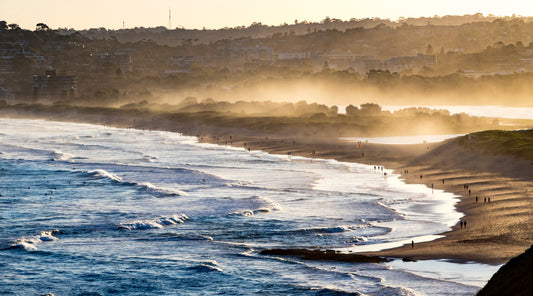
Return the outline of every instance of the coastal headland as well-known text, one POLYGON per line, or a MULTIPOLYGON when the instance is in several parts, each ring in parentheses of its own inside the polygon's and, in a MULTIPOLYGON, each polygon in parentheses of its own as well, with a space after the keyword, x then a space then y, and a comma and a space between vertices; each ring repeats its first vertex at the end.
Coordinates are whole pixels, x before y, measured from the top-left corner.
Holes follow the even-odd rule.
POLYGON ((511 132, 491 131, 470 134, 440 143, 404 145, 393 145, 347 142, 334 137, 293 136, 286 134, 275 136, 258 131, 210 126, 194 121, 183 121, 129 112, 121 113, 110 113, 105 110, 95 110, 78 114, 59 108, 32 110, 26 106, 17 107, 4 107, 0 109, 0 116, 7 118, 27 118, 102 124, 119 127, 169 131, 198 136, 200 141, 242 148, 246 150, 262 150, 270 153, 315 158, 334 159, 341 161, 383 166, 398 173, 408 183, 417 183, 456 194, 459 200, 456 207, 464 216, 450 231, 443 233, 444 237, 430 242, 416 242, 397 248, 360 254, 390 258, 402 258, 411 260, 446 259, 462 262, 474 261, 492 264, 502 264, 527 250, 533 241, 533 141, 533 130, 511 132))

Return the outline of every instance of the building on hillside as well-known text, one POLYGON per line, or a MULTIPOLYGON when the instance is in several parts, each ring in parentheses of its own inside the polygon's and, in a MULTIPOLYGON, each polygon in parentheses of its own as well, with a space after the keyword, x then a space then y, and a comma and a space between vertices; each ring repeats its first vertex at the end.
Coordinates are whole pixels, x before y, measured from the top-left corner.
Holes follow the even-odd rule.
POLYGON ((78 42, 67 40, 59 40, 61 41, 54 40, 50 40, 45 43, 44 46, 45 49, 59 51, 63 51, 70 48, 75 47, 80 47, 84 48, 85 44, 78 42))
POLYGON ((311 52, 298 52, 280 51, 275 53, 275 61, 274 63, 276 67, 290 69, 296 69, 304 71, 314 71, 314 64, 311 58, 312 58, 311 52))
POLYGON ((425 55, 419 54, 416 56, 397 57, 384 61, 384 69, 388 70, 393 73, 396 72, 400 72, 408 70, 416 70, 425 67, 435 66, 437 63, 437 59, 435 55, 425 55))
POLYGON ((75 76, 65 75, 61 76, 57 75, 55 70, 47 70, 44 75, 33 75, 33 95, 34 99, 60 99, 71 98, 75 96, 76 88, 76 80, 75 76))
POLYGON ((365 74, 369 72, 371 70, 383 70, 384 66, 383 62, 382 61, 377 59, 373 56, 356 56, 353 61, 351 66, 354 70, 354 72, 356 72, 360 74, 365 74))
POLYGON ((194 69, 202 67, 204 64, 204 58, 199 56, 174 56, 166 59, 166 65, 165 74, 189 73, 194 69))
POLYGON ((345 52, 347 53, 328 54, 324 56, 326 58, 329 68, 333 70, 343 70, 351 68, 353 68, 354 56, 351 52, 345 52))
POLYGON ((0 42, 0 74, 14 74, 20 71, 21 67, 29 71, 43 71, 49 69, 49 62, 46 58, 28 50, 25 50, 23 42, 0 42))
POLYGON ((12 73, 13 71, 13 56, 0 56, 0 74, 5 74, 12 73))
POLYGON ((120 70, 121 73, 130 73, 132 70, 132 59, 131 54, 126 50, 118 51, 107 53, 96 54, 97 62, 97 68, 101 70, 104 69, 120 70))
POLYGON ((268 47, 260 46, 250 47, 234 47, 220 48, 219 50, 221 53, 221 61, 225 64, 233 65, 242 66, 246 63, 256 61, 260 61, 267 62, 273 60, 273 52, 272 48, 268 47))
POLYGON ((14 94, 10 92, 6 89, 2 87, 0 87, 0 100, 3 100, 9 102, 7 103, 12 102, 15 100, 15 96, 14 94))
POLYGON ((296 60, 309 59, 311 56, 310 52, 295 52, 281 51, 276 53, 276 60, 278 61, 291 60, 296 60))

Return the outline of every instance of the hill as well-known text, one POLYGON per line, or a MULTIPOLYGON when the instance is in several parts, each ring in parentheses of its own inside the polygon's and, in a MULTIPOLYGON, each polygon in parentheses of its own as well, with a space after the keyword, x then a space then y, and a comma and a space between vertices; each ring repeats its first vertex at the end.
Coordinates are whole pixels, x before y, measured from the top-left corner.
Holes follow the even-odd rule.
POLYGON ((531 282, 531 276, 533 273, 533 246, 522 254, 512 259, 506 264, 500 268, 496 274, 494 274, 487 284, 482 290, 478 292, 477 296, 490 296, 503 295, 524 296, 533 295, 533 285, 531 282))

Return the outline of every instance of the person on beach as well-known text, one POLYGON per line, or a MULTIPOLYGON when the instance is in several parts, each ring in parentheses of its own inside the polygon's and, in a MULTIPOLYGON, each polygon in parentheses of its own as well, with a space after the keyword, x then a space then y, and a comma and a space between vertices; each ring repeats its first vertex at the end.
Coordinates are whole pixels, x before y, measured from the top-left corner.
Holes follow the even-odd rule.
POLYGON ((463 228, 463 221, 460 221, 460 227, 463 228))
POLYGON ((465 219, 464 224, 464 228, 466 228, 467 222, 465 219))
POLYGON ((413 249, 414 247, 414 241, 412 239, 411 245, 413 249))
POLYGON ((476 203, 478 203, 478 196, 476 196, 475 201, 476 199, 476 203))

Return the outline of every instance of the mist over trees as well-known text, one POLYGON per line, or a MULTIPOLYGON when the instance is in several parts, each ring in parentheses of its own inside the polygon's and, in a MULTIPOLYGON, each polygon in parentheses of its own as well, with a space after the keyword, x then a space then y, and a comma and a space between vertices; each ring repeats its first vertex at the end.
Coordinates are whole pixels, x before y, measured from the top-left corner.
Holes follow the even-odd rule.
POLYGON ((358 105, 368 102, 380 104, 507 104, 519 106, 531 106, 530 94, 533 90, 533 23, 530 17, 500 17, 475 15, 422 18, 402 18, 395 22, 376 18, 343 20, 327 18, 318 23, 297 20, 292 24, 269 26, 257 23, 242 27, 207 30, 167 29, 163 27, 110 30, 102 28, 79 31, 68 29, 51 29, 44 23, 37 23, 34 31, 21 29, 17 24, 1 21, 0 30, 2 62, 0 69, 0 98, 9 101, 61 102, 89 106, 120 106, 143 101, 162 104, 178 104, 187 97, 233 102, 239 101, 314 102, 329 105, 358 105), (45 73, 54 69, 55 81, 70 82, 68 95, 54 95, 37 84, 34 75, 47 79, 45 73))

